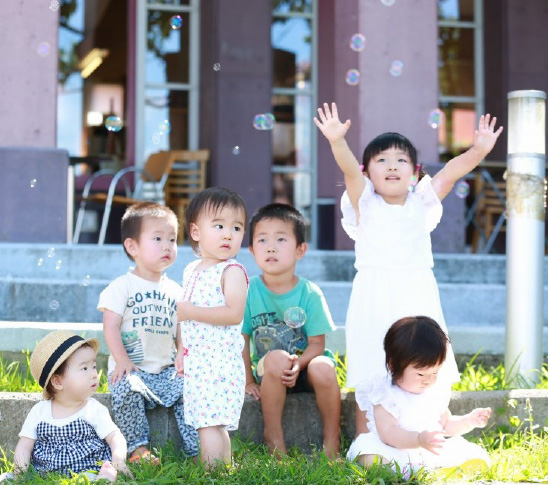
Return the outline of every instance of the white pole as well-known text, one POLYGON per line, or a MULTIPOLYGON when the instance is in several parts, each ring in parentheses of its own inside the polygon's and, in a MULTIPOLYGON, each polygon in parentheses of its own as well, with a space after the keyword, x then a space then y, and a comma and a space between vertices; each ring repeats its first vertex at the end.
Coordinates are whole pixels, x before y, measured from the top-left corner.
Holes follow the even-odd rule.
POLYGON ((540 91, 509 91, 508 132, 508 163, 505 175, 507 191, 507 231, 506 235, 507 269, 506 279, 507 286, 506 340, 505 366, 510 379, 519 377, 513 381, 515 386, 532 385, 539 380, 539 371, 542 365, 543 351, 542 341, 544 320, 544 276, 545 224, 545 109, 546 93, 540 91))

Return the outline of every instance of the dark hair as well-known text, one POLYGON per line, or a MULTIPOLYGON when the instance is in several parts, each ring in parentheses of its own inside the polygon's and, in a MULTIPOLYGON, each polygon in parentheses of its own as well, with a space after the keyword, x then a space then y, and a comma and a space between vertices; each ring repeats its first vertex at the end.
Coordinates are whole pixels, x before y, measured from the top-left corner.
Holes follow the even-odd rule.
POLYGON ((48 382, 44 391, 45 395, 45 398, 49 400, 53 398, 56 392, 54 387, 51 382, 54 375, 62 377, 66 371, 68 361, 73 354, 79 349, 88 347, 94 349, 89 343, 84 343, 79 347, 63 361, 51 376, 48 382))
MULTIPOLYGON (((121 220, 121 235, 122 245, 127 238, 138 240, 140 236, 142 228, 142 223, 145 218, 151 218, 166 219, 173 218, 177 231, 178 229, 178 221, 177 217, 169 207, 151 202, 142 202, 132 205, 127 208, 121 220)), ((129 258, 133 261, 133 259, 124 246, 124 251, 129 258)))
POLYGON ((247 211, 245 203, 242 197, 238 194, 230 189, 219 187, 212 187, 203 190, 196 195, 191 201, 185 212, 185 223, 189 241, 194 251, 198 254, 198 242, 193 240, 190 234, 190 225, 196 222, 202 213, 206 211, 214 214, 226 207, 233 209, 237 211, 242 211, 244 215, 244 228, 247 223, 247 211))
POLYGON ((293 230, 298 247, 306 241, 305 232, 305 224, 302 214, 296 209, 290 205, 278 203, 271 203, 257 210, 251 219, 250 226, 250 245, 252 246, 255 227, 261 220, 270 219, 280 220, 292 224, 293 230))
POLYGON ((389 329, 384 339, 384 348, 386 356, 386 367, 391 374, 394 385, 401 378, 406 367, 412 365, 420 368, 434 366, 445 361, 449 339, 439 325, 431 318, 425 316, 404 317, 394 323, 389 329))
MULTIPOLYGON (((415 170, 416 170, 418 162, 416 149, 409 139, 399 133, 391 132, 386 132, 373 139, 365 148, 362 159, 363 167, 363 171, 366 172, 371 159, 380 153, 391 148, 400 149, 408 153, 415 170)), ((422 165, 419 171, 419 180, 426 174, 423 170, 422 171, 422 165)))

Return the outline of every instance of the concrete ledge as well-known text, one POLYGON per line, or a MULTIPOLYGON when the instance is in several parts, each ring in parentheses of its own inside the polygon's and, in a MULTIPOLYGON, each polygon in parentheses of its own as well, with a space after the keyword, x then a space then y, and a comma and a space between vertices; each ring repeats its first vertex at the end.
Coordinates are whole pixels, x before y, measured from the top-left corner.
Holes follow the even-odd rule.
MULTIPOLYGON (((526 405, 527 399, 532 405, 534 422, 543 426, 548 415, 548 390, 512 390, 510 391, 453 392, 450 408, 453 414, 465 414, 476 407, 491 407, 493 411, 491 424, 508 424, 509 416, 517 416, 523 419, 527 417, 526 405), (515 400, 515 408, 509 405, 509 400, 515 400)), ((283 422, 285 437, 288 446, 295 446, 307 453, 314 447, 322 447, 322 427, 320 415, 315 403, 313 394, 302 393, 288 396, 283 417, 283 422)), ((18 439, 18 434, 26 417, 32 406, 42 398, 40 394, 18 393, 0 393, 0 446, 5 450, 13 451, 18 439)), ((181 442, 176 423, 172 410, 161 408, 148 411, 153 445, 161 445, 167 441, 171 441, 181 447, 181 442)), ((236 434, 258 443, 263 443, 263 425, 260 402, 253 400, 250 396, 246 396, 241 416, 240 427, 236 434)), ((342 393, 341 422, 341 433, 349 443, 354 434, 355 410, 354 393, 342 393)), ((94 397, 110 408, 110 394, 98 394, 94 397)))

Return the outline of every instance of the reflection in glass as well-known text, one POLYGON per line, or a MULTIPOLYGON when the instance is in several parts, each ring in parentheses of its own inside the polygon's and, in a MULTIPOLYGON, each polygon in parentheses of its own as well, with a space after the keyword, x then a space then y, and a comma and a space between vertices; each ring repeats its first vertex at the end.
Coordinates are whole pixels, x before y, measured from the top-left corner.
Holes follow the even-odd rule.
POLYGON ((163 89, 154 89, 150 88, 145 90, 145 108, 144 113, 145 123, 144 158, 146 159, 151 153, 164 150, 188 149, 188 92, 163 89), (167 125, 170 129, 165 129, 167 125))
POLYGON ((295 18, 286 19, 282 18, 275 18, 272 25, 271 34, 271 40, 273 51, 273 83, 274 87, 304 88, 311 78, 311 31, 312 33, 311 21, 307 19, 295 18))
POLYGON ((439 63, 438 67, 439 75, 439 83, 440 93, 443 95, 475 96, 474 81, 474 30, 470 28, 439 27, 438 47, 439 63))
POLYGON ((146 69, 146 83, 189 83, 189 31, 190 25, 188 12, 148 11, 146 69), (171 28, 170 20, 175 15, 182 16, 182 27, 175 30, 171 28))
POLYGON ((474 0, 438 0, 438 19, 449 20, 472 21, 474 20, 474 0))
POLYGON ((438 128, 439 140, 440 159, 445 162, 467 150, 473 143, 474 133, 476 129, 476 117, 475 104, 471 103, 442 103, 441 108, 444 113, 444 123, 438 128))
POLYGON ((312 13, 312 0, 273 0, 274 9, 274 13, 312 13))

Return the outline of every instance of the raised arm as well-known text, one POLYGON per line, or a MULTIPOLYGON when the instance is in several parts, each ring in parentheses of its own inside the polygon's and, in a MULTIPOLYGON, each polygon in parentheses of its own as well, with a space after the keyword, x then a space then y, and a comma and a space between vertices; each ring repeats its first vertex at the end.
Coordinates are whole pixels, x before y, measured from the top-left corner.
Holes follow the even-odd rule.
POLYGON ((186 301, 177 303, 177 311, 179 321, 190 320, 207 323, 214 325, 222 325, 226 326, 237 325, 242 322, 245 308, 247 292, 247 279, 243 270, 237 266, 228 266, 223 273, 222 287, 225 298, 225 305, 216 307, 203 307, 195 306, 190 302, 186 301))
POLYGON ((323 109, 318 107, 319 120, 314 116, 314 122, 329 142, 335 159, 339 167, 344 174, 345 184, 351 202, 356 212, 358 212, 358 201, 363 191, 365 184, 362 171, 356 158, 349 148, 345 138, 347 132, 351 125, 351 120, 346 120, 345 124, 340 121, 336 104, 333 102, 330 109, 328 104, 324 102, 323 109))
POLYGON ((487 114, 480 117, 478 128, 475 132, 474 143, 472 147, 464 153, 450 160, 432 179, 432 185, 436 193, 441 201, 453 189, 455 182, 473 170, 485 157, 492 149, 503 130, 502 126, 495 132, 495 127, 497 118, 487 114))

